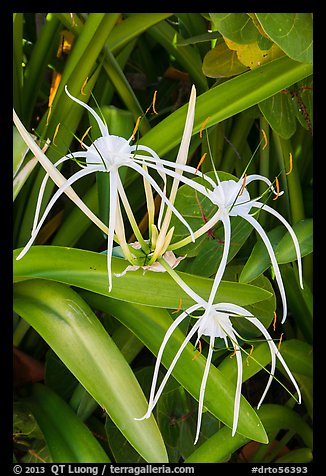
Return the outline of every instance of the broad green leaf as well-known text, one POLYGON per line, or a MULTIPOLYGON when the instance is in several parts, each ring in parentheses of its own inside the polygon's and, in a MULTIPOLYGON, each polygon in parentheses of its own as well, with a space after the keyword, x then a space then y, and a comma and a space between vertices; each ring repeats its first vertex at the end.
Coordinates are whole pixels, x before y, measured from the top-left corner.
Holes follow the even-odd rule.
POLYGON ((79 419, 69 405, 57 395, 49 388, 42 384, 35 384, 33 388, 32 395, 28 402, 32 412, 36 419, 44 435, 53 462, 60 463, 104 463, 111 461, 91 432, 79 419))
POLYGON ((312 13, 255 13, 264 31, 288 56, 297 61, 309 63, 313 63, 313 20, 312 13))
POLYGON ((295 112, 296 108, 290 95, 290 94, 279 92, 273 96, 262 101, 258 105, 262 113, 270 125, 279 135, 285 139, 289 139, 296 132, 296 114, 295 112))
MULTIPOLYGON (((30 323, 57 354, 62 361, 98 403, 109 415, 124 435, 142 456, 149 462, 166 462, 167 458, 163 440, 153 417, 143 421, 135 421, 135 417, 146 413, 147 403, 143 393, 132 371, 111 338, 93 312, 81 297, 74 291, 65 285, 38 279, 15 284, 14 307, 17 313, 30 323)), ((54 419, 57 413, 52 412, 54 419)))
MULTIPOLYGON (((85 292, 81 293, 93 307, 110 313, 135 333, 140 340, 146 345, 153 354, 157 355, 159 349, 165 334, 173 321, 170 315, 165 309, 161 309, 127 303, 122 306, 117 300, 85 292)), ((232 428, 235 386, 212 365, 210 371, 205 393, 205 407, 216 417, 232 428)), ((202 380, 206 359, 201 355, 194 360, 194 346, 189 343, 181 355, 172 373, 173 377, 198 401, 200 385, 202 380)), ((251 439, 263 442, 267 442, 264 430, 248 402, 242 396, 237 433, 246 435, 251 439)), ((162 364, 167 368, 184 340, 184 333, 177 328, 170 338, 162 357, 162 364)))
POLYGON ((212 78, 226 78, 238 75, 248 70, 248 67, 239 61, 236 51, 232 51, 223 41, 206 53, 204 58, 203 63, 202 69, 205 76, 212 78))
POLYGON ((247 44, 239 44, 225 37, 225 42, 228 47, 232 50, 236 51, 238 59, 242 64, 252 69, 260 66, 265 63, 273 60, 279 57, 284 55, 284 53, 278 46, 274 44, 267 49, 263 49, 259 46, 258 42, 254 42, 247 44))
POLYGON ((240 44, 244 44, 251 43, 258 40, 261 35, 255 25, 250 16, 246 13, 210 13, 210 16, 216 27, 218 31, 222 32, 222 35, 240 44))
MULTIPOLYGON (((109 295, 108 288, 107 259, 103 254, 71 248, 48 246, 37 246, 31 248, 27 254, 20 260, 15 262, 15 280, 22 280, 37 278, 43 278, 48 280, 57 281, 95 292, 119 300, 159 307, 177 309, 182 297, 182 308, 188 307, 194 303, 175 283, 167 273, 158 273, 148 272, 144 274, 142 270, 127 273, 118 279, 113 273, 121 273, 129 263, 123 259, 112 257, 113 289, 109 295)), ((222 281, 216 296, 216 302, 232 302, 239 305, 251 304, 271 297, 271 293, 255 286, 222 281)), ((188 285, 204 298, 208 298, 212 283, 211 279, 197 277, 184 273, 179 274, 188 285)), ((17 249, 15 255, 19 254, 17 249)))
MULTIPOLYGON (((278 431, 281 429, 290 429, 298 433, 305 443, 307 447, 312 448, 312 431, 309 425, 293 410, 285 406, 274 404, 265 404, 257 411, 269 435, 273 431, 278 431)), ((230 428, 224 427, 198 448, 190 457, 185 460, 185 463, 207 462, 214 463, 224 461, 227 456, 234 453, 235 451, 249 441, 249 440, 237 434, 232 438, 230 428)))

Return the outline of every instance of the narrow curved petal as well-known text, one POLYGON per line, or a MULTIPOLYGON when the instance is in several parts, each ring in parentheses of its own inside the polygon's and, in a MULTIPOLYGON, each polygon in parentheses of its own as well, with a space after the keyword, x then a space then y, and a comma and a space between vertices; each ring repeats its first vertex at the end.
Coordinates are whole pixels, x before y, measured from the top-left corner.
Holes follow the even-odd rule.
POLYGON ((268 332, 263 325, 257 318, 243 316, 248 320, 254 324, 263 334, 270 348, 271 352, 272 359, 270 376, 264 392, 258 404, 257 408, 260 407, 271 384, 271 382, 274 376, 275 369, 275 365, 276 357, 279 359, 288 376, 296 389, 298 395, 299 403, 301 403, 301 393, 297 383, 279 351, 273 340, 268 332))
POLYGON ((157 402, 172 371, 180 355, 184 348, 196 331, 198 326, 198 322, 194 327, 189 333, 185 339, 178 352, 172 362, 155 396, 155 390, 159 373, 159 369, 163 353, 166 345, 169 339, 174 331, 183 320, 190 314, 196 310, 201 307, 198 303, 189 308, 176 318, 167 331, 165 335, 159 350, 157 357, 153 376, 152 383, 149 400, 148 410, 144 416, 140 418, 135 418, 135 420, 142 420, 150 417, 150 415, 157 402))
POLYGON ((253 205, 255 207, 260 208, 268 212, 273 215, 281 221, 287 229, 293 241, 295 248, 297 257, 298 265, 298 269, 300 284, 301 288, 303 289, 302 265, 300 248, 298 240, 291 226, 283 216, 268 205, 265 205, 259 202, 254 202, 253 205))
MULTIPOLYGON (((210 184, 214 189, 218 185, 209 177, 200 171, 196 171, 194 167, 187 165, 180 164, 161 159, 160 158, 160 163, 165 166, 165 173, 170 176, 177 179, 195 189, 201 193, 207 196, 207 192, 206 187, 198 183, 193 180, 183 176, 179 176, 179 174, 173 170, 166 169, 166 167, 173 167, 174 169, 193 174, 197 179, 198 177, 202 178, 210 184)), ((144 163, 151 168, 156 169, 156 161, 150 160, 151 158, 144 156, 136 156, 138 157, 134 160, 138 163, 142 164, 144 163), (148 159, 149 163, 145 161, 148 159)))
POLYGON ((208 306, 212 305, 219 285, 223 276, 227 264, 227 260, 230 246, 231 236, 231 228, 229 216, 225 214, 222 214, 221 218, 224 228, 224 245, 222 257, 219 267, 216 273, 211 291, 208 302, 208 306))
MULTIPOLYGON (((51 178, 56 185, 60 188, 66 183, 66 179, 48 158, 33 139, 24 126, 15 111, 13 109, 13 120, 22 138, 51 178)), ((84 203, 73 189, 72 187, 67 187, 65 190, 66 195, 80 208, 97 227, 107 234, 108 230, 106 226, 84 203)))
POLYGON ((17 260, 21 259, 28 251, 32 245, 36 237, 48 214, 55 203, 61 195, 65 192, 66 188, 70 187, 73 183, 77 181, 82 177, 87 175, 93 172, 93 170, 82 169, 69 178, 56 192, 53 196, 49 202, 39 223, 35 230, 30 239, 16 259, 17 260))
POLYGON ((189 231, 193 241, 195 241, 195 238, 193 232, 191 228, 187 222, 173 205, 162 192, 158 185, 157 184, 151 176, 147 173, 145 171, 141 166, 135 163, 128 163, 128 166, 132 168, 145 177, 148 181, 161 197, 169 208, 171 208, 174 213, 179 219, 187 228, 189 231))
POLYGON ((202 415, 206 385, 208 377, 213 351, 215 338, 214 336, 210 336, 210 340, 208 353, 207 357, 203 376, 200 389, 199 397, 199 401, 197 421, 197 429, 195 438, 194 442, 194 446, 197 442, 199 437, 200 432, 202 415))
POLYGON ((249 184, 250 182, 258 180, 266 183, 275 195, 281 195, 285 192, 284 191, 278 192, 277 193, 271 181, 266 177, 259 174, 252 174, 246 177, 246 184, 249 184))
POLYGON ((102 135, 102 136, 106 136, 110 134, 107 127, 102 120, 94 110, 87 104, 81 101, 70 94, 68 90, 67 85, 65 85, 65 91, 68 96, 74 101, 82 106, 90 112, 96 120, 102 135))
POLYGON ((241 396, 242 380, 243 369, 242 368, 242 359, 241 350, 239 346, 234 332, 228 329, 228 334, 235 348, 235 353, 237 362, 237 366, 238 370, 236 387, 234 403, 234 411, 232 431, 232 436, 234 436, 236 432, 238 422, 241 396))
POLYGON ((257 220, 250 215, 243 214, 245 215, 240 215, 251 224, 259 234, 263 241, 269 254, 274 270, 276 279, 279 289, 283 305, 283 313, 282 324, 286 320, 287 314, 287 307, 286 296, 284 287, 281 275, 278 264, 276 259, 275 254, 269 239, 266 233, 262 227, 257 221, 257 220))
MULTIPOLYGON (((40 212, 41 204, 42 202, 45 189, 47 183, 49 178, 49 174, 47 172, 42 182, 40 187, 39 192, 34 218, 32 230, 32 234, 34 233, 37 226, 37 224, 40 212)), ((73 156, 76 154, 70 154, 63 157, 53 164, 55 168, 56 167, 65 161, 70 160, 75 157, 73 156)), ((79 155, 80 157, 85 156, 85 152, 82 152, 83 155, 79 155)))

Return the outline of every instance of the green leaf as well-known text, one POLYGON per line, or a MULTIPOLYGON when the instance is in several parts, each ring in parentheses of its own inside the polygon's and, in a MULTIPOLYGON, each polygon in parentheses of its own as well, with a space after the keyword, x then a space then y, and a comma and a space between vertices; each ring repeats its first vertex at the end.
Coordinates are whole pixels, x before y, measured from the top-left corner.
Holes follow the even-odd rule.
MULTIPOLYGON (((273 431, 277 432, 281 429, 290 429, 299 434, 309 448, 312 448, 312 431, 309 425, 296 412, 285 406, 273 404, 265 404, 259 409, 258 413, 269 435, 273 431)), ((235 452, 239 448, 249 441, 249 440, 237 434, 233 438, 231 435, 231 430, 225 427, 220 430, 196 450, 190 457, 185 460, 185 463, 208 462, 212 463, 224 461, 227 456, 235 452)))
POLYGON ((245 44, 254 42, 258 40, 261 36, 261 35, 250 17, 247 13, 211 13, 209 14, 217 29, 225 36, 231 40, 241 44, 245 44))
POLYGON ((229 49, 225 42, 221 42, 207 53, 204 58, 203 63, 202 69, 205 76, 212 78, 226 78, 238 75, 248 70, 248 67, 244 65, 239 61, 237 56, 237 52, 229 49))
MULTIPOLYGON (((114 276, 114 273, 121 273, 129 263, 121 258, 112 258, 113 289, 109 295, 108 288, 107 259, 103 254, 71 248, 48 246, 37 246, 31 248, 24 258, 15 262, 15 280, 35 278, 42 278, 61 282, 91 291, 120 300, 153 306, 174 309, 178 308, 181 296, 183 309, 193 304, 193 300, 179 288, 167 273, 158 273, 148 272, 143 275, 143 270, 128 273, 120 278, 114 276)), ((216 302, 232 302, 239 305, 251 304, 271 297, 271 293, 263 289, 250 285, 222 281, 216 296, 216 302)), ((208 298, 212 283, 211 279, 197 277, 184 273, 179 274, 188 285, 204 298, 208 298)), ((13 253, 17 256, 19 249, 13 253)))
MULTIPOLYGON (((306 219, 298 222, 293 225, 293 229, 298 239, 300 247, 301 255, 305 256, 309 254, 313 251, 313 219, 306 219)), ((296 260, 296 254, 293 242, 289 232, 286 233, 277 246, 275 252, 277 260, 280 264, 288 263, 296 260)))
POLYGON ((312 13, 255 13, 264 31, 288 56, 297 61, 309 63, 313 63, 313 22, 312 13))
POLYGON ((110 462, 109 458, 91 432, 79 419, 71 408, 57 395, 50 389, 42 384, 34 384, 32 395, 28 402, 31 409, 44 435, 53 462, 60 463, 70 462, 71 463, 101 463, 110 462))
MULTIPOLYGON (((147 412, 147 403, 143 393, 132 371, 109 335, 84 300, 74 291, 65 285, 38 279, 15 284, 15 292, 14 307, 17 313, 30 323, 58 355, 62 361, 98 403, 101 407, 105 409, 120 430, 141 455, 149 462, 166 462, 167 458, 163 440, 153 417, 142 422, 134 420, 135 416, 141 416, 147 412)), ((53 419, 57 418, 56 414, 50 404, 48 412, 52 411, 53 419)), ((79 438, 72 438, 70 433, 69 437, 73 442, 79 438)))
POLYGON ((289 139, 296 132, 296 117, 294 104, 290 94, 279 92, 273 96, 262 101, 258 105, 262 113, 270 125, 279 135, 285 139, 289 139))
MULTIPOLYGON (((122 306, 117 300, 82 291, 82 294, 92 306, 105 312, 109 312, 135 333, 140 340, 146 345, 153 354, 157 355, 159 349, 165 334, 173 321, 167 310, 126 303, 122 306)), ((217 369, 211 365, 205 392, 205 407, 216 417, 232 428, 235 386, 217 369)), ((181 355, 172 373, 174 378, 197 400, 202 379, 206 360, 202 355, 195 359, 193 345, 189 343, 181 355)), ((242 396, 237 432, 257 441, 267 443, 265 432, 256 415, 247 401, 242 396)), ((184 339, 184 334, 180 329, 176 329, 170 338, 162 357, 162 363, 167 369, 184 339)))
MULTIPOLYGON (((302 64, 292 60, 286 56, 284 56, 222 83, 198 96, 196 103, 196 118, 192 135, 198 133, 204 121, 209 117, 208 127, 218 123, 258 103, 308 76, 312 74, 312 65, 302 64)), ((140 142, 154 149, 159 155, 163 155, 179 144, 182 136, 188 105, 184 105, 175 111, 144 135, 140 142)))
POLYGON ((283 456, 275 460, 275 464, 278 463, 295 463, 293 464, 302 463, 308 463, 312 461, 313 459, 313 454, 311 448, 300 448, 290 451, 283 456))
MULTIPOLYGON (((253 249, 239 277, 239 282, 246 283, 250 282, 265 271, 271 265, 270 258, 264 243, 260 240, 258 240, 253 249)), ((280 264, 290 263, 291 262, 296 261, 297 258, 293 242, 290 233, 282 226, 277 226, 269 232, 267 234, 274 250, 277 261, 280 264)), ((313 219, 305 219, 295 223, 292 227, 298 239, 301 253, 302 258, 303 257, 311 253, 313 249, 313 219)))

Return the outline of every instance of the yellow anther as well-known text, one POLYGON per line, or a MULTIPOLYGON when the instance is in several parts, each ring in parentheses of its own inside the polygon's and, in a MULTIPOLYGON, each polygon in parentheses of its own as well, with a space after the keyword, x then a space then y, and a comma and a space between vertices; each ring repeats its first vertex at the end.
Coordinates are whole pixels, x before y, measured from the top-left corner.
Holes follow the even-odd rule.
POLYGON ((200 138, 202 138, 202 134, 205 127, 210 117, 209 115, 204 121, 200 129, 199 134, 200 138))
POLYGON ((181 309, 182 307, 182 297, 180 297, 180 299, 178 307, 175 311, 172 312, 172 314, 178 313, 181 309))
POLYGON ((153 111, 155 114, 159 114, 158 113, 155 108, 157 94, 157 90, 155 90, 154 93, 153 97, 153 101, 152 105, 153 111))
POLYGON ((207 154, 208 153, 204 153, 199 162, 195 171, 195 175, 196 174, 200 167, 203 162, 204 161, 207 154))
POLYGON ((51 85, 48 103, 49 111, 47 116, 46 125, 47 127, 49 120, 52 110, 52 107, 53 101, 59 85, 62 76, 61 73, 55 72, 54 72, 51 85))
POLYGON ((199 357, 199 356, 202 352, 202 345, 200 340, 199 339, 197 346, 198 344, 198 348, 199 352, 193 357, 192 361, 199 357))
POLYGON ((139 116, 137 119, 135 126, 132 133, 132 140, 136 139, 135 138, 135 135, 137 130, 139 126, 140 121, 142 116, 139 116))
POLYGON ((262 148, 263 151, 267 146, 268 144, 268 142, 267 136, 264 130, 262 129, 261 129, 263 137, 265 142, 262 148))
POLYGON ((247 176, 245 173, 244 177, 243 182, 239 195, 240 197, 243 193, 245 188, 247 176))
POLYGON ((158 114, 158 113, 155 108, 156 99, 157 95, 157 90, 155 90, 153 95, 153 99, 151 104, 147 109, 145 113, 146 115, 151 108, 152 108, 154 113, 154 114, 158 114))
POLYGON ((249 359, 252 355, 254 349, 254 345, 251 345, 251 350, 250 348, 249 356, 248 354, 246 361, 248 367, 249 365, 249 359))
POLYGON ((92 126, 88 127, 87 129, 80 140, 81 145, 84 149, 83 141, 84 139, 85 138, 92 127, 92 126))
POLYGON ((290 166, 289 171, 285 174, 288 175, 292 172, 293 162, 292 153, 290 152, 289 156, 289 160, 290 166))
POLYGON ((53 138, 52 143, 55 144, 55 139, 59 129, 60 125, 60 123, 58 123, 55 130, 53 138))
POLYGON ((234 345, 234 350, 232 354, 231 353, 230 358, 233 358, 236 353, 237 349, 234 345))
POLYGON ((84 89, 88 81, 88 77, 87 77, 84 82, 81 88, 81 94, 85 96, 86 96, 86 93, 84 93, 84 89))
POLYGON ((274 312, 273 325, 273 329, 275 332, 276 326, 277 315, 275 311, 274 312))
POLYGON ((272 199, 275 200, 279 197, 280 190, 279 181, 277 177, 275 177, 276 192, 276 196, 272 199))
POLYGON ((282 341, 283 337, 283 333, 282 333, 279 340, 278 346, 278 350, 280 350, 280 348, 282 341))

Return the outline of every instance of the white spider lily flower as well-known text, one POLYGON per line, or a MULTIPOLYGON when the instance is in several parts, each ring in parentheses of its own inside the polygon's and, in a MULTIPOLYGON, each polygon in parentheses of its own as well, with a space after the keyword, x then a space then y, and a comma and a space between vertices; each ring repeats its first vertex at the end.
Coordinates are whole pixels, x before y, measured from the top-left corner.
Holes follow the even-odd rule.
POLYGON ((252 314, 242 307, 229 303, 221 303, 210 305, 207 303, 203 306, 202 302, 193 305, 179 315, 166 332, 158 353, 153 376, 147 413, 141 418, 134 418, 137 420, 142 420, 150 417, 152 411, 157 403, 170 376, 182 352, 193 336, 197 333, 197 339, 196 344, 202 336, 210 337, 208 352, 198 398, 199 403, 198 407, 197 428, 194 443, 195 445, 199 439, 206 386, 213 354, 215 339, 219 338, 224 340, 226 347, 229 347, 228 340, 233 348, 236 357, 238 370, 234 402, 232 433, 233 437, 237 430, 240 407, 242 380, 242 355, 238 340, 241 337, 234 328, 230 318, 240 316, 249 321, 259 329, 264 336, 269 346, 271 355, 271 365, 270 376, 262 396, 257 407, 259 409, 273 380, 276 366, 276 358, 278 358, 295 388, 298 394, 298 402, 301 403, 301 395, 300 390, 292 374, 269 333, 257 318, 255 318, 252 314), (204 306, 204 312, 200 317, 194 316, 197 321, 187 335, 172 361, 158 389, 156 389, 162 356, 169 339, 175 330, 185 318, 204 306))
MULTIPOLYGON (((276 211, 271 207, 264 203, 259 201, 262 196, 252 200, 246 187, 250 183, 257 180, 265 182, 273 193, 279 197, 284 192, 276 192, 270 180, 262 175, 254 174, 244 177, 237 181, 233 180, 220 181, 217 175, 218 183, 214 183, 212 191, 198 182, 187 180, 186 183, 209 199, 214 204, 218 206, 218 209, 208 222, 193 233, 196 239, 209 230, 220 220, 224 228, 224 250, 221 262, 215 278, 212 295, 214 297, 227 263, 227 256, 230 245, 231 237, 231 233, 230 216, 240 216, 251 224, 260 236, 264 243, 268 252, 275 274, 275 278, 279 289, 283 307, 283 312, 282 323, 285 322, 287 315, 287 304, 285 291, 280 271, 273 248, 267 235, 263 228, 250 212, 254 208, 266 211, 276 217, 287 229, 293 241, 297 256, 299 280, 301 288, 303 288, 302 268, 300 247, 296 235, 291 226, 280 213, 276 211)), ((178 243, 170 245, 169 249, 174 250, 188 243, 188 237, 178 243)), ((179 180, 184 181, 184 177, 179 180)))
POLYGON ((79 179, 94 172, 105 172, 110 174, 110 210, 107 246, 107 257, 109 288, 109 293, 112 289, 112 282, 111 263, 114 234, 117 225, 118 201, 121 199, 128 215, 131 209, 128 203, 118 171, 120 167, 126 166, 140 173, 159 195, 165 204, 188 229, 193 241, 195 240, 192 229, 166 196, 155 181, 142 166, 149 156, 141 155, 140 152, 148 153, 155 164, 155 170, 165 179, 164 168, 158 155, 151 149, 144 145, 130 145, 133 135, 129 140, 115 135, 110 135, 107 127, 99 116, 90 106, 71 95, 65 85, 65 91, 71 99, 87 109, 95 119, 102 135, 89 146, 83 143, 84 151, 68 154, 57 161, 54 165, 55 167, 67 160, 85 158, 85 165, 81 165, 81 169, 60 185, 47 206, 41 219, 38 221, 41 204, 46 183, 50 175, 46 175, 41 186, 37 204, 31 238, 16 259, 21 259, 29 249, 36 237, 47 216, 57 199, 79 179))
POLYGON ((208 352, 198 399, 199 404, 198 408, 197 427, 194 445, 199 439, 206 386, 213 354, 215 339, 223 339, 228 349, 228 339, 236 356, 238 370, 235 394, 232 430, 232 436, 236 434, 239 416, 242 382, 242 361, 241 348, 238 342, 238 338, 243 339, 233 326, 230 318, 244 318, 258 328, 265 338, 271 352, 271 364, 270 375, 264 391, 257 407, 259 409, 265 397, 274 377, 276 364, 276 358, 278 358, 289 378, 293 384, 298 394, 298 403, 301 403, 301 392, 292 374, 269 333, 260 321, 243 307, 230 303, 213 303, 216 291, 213 284, 208 301, 204 300, 185 283, 182 279, 169 265, 164 259, 159 259, 162 265, 176 282, 196 303, 181 313, 170 326, 165 335, 157 355, 152 381, 147 412, 143 417, 134 419, 142 420, 150 417, 152 411, 157 403, 172 372, 181 354, 194 335, 197 334, 196 346, 202 335, 210 337, 208 352), (201 316, 193 316, 197 321, 186 336, 170 365, 157 391, 156 389, 161 361, 164 350, 172 334, 185 318, 201 309, 205 310, 201 316))

